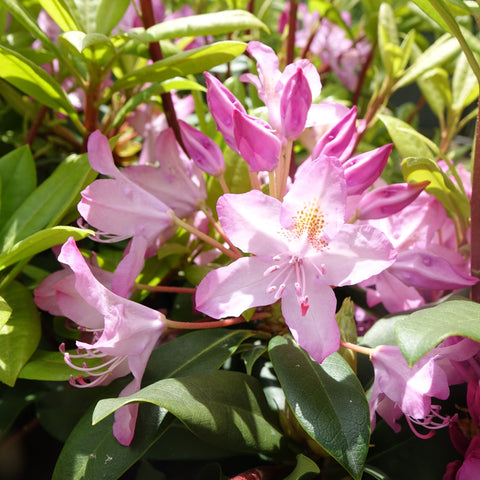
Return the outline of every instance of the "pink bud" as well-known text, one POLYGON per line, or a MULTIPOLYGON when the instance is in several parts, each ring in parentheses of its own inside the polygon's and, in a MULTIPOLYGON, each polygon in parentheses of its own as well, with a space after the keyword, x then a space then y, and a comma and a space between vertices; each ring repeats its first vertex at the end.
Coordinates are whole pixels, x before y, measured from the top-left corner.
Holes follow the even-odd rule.
POLYGON ((181 135, 184 145, 189 155, 197 166, 203 171, 210 175, 217 177, 225 172, 225 163, 223 155, 218 145, 209 137, 202 132, 182 120, 178 121, 180 127, 181 135))
POLYGON ((409 250, 404 252, 400 252, 395 263, 391 266, 389 271, 396 277, 406 284, 418 288, 424 288, 430 290, 447 290, 467 287, 477 283, 478 279, 465 274, 456 269, 445 259, 439 256, 424 250, 409 250))
POLYGON ((374 183, 381 174, 388 160, 388 158, 392 150, 393 144, 389 144, 371 151, 360 154, 353 157, 348 160, 343 164, 347 186, 347 195, 355 195, 363 193, 369 187, 374 183))
POLYGON ((280 106, 282 133, 287 139, 296 139, 304 130, 308 112, 312 103, 312 94, 307 80, 301 68, 297 68, 296 73, 290 77, 285 86, 281 97, 280 106))
POLYGON ((425 188, 430 183, 429 181, 416 183, 404 183, 388 185, 384 187, 377 188, 365 194, 360 200, 357 209, 357 218, 363 220, 384 218, 398 212, 411 203, 425 188))
POLYGON ((312 154, 312 158, 317 158, 320 154, 335 157, 342 163, 346 161, 349 158, 355 147, 357 135, 356 122, 356 117, 357 111, 356 107, 352 107, 349 111, 343 118, 321 137, 314 148, 312 154))
POLYGON ((278 166, 281 149, 281 142, 275 134, 268 123, 235 110, 233 113, 235 141, 237 145, 237 151, 249 165, 249 170, 254 172, 265 171, 272 171, 278 166))
POLYGON ((204 72, 207 86, 207 101, 210 111, 219 131, 221 132, 226 142, 233 150, 237 151, 237 148, 234 136, 233 128, 233 112, 237 110, 242 113, 246 114, 246 110, 238 100, 221 82, 208 72, 204 72))

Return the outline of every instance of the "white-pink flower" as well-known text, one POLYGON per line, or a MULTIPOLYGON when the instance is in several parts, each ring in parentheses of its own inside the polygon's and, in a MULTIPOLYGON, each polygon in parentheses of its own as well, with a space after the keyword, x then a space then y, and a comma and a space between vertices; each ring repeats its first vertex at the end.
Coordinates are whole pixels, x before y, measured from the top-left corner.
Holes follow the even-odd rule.
POLYGON ((339 348, 340 334, 335 318, 336 300, 331 287, 355 284, 382 271, 393 263, 396 253, 392 245, 380 231, 369 226, 345 224, 346 185, 342 167, 333 157, 321 157, 301 170, 282 202, 259 191, 236 195, 230 194, 222 196, 217 203, 218 217, 227 235, 238 248, 254 255, 238 259, 229 265, 210 272, 197 287, 196 304, 198 310, 214 318, 241 315, 247 308, 269 305, 281 299, 283 316, 295 339, 314 359, 320 362, 339 348))

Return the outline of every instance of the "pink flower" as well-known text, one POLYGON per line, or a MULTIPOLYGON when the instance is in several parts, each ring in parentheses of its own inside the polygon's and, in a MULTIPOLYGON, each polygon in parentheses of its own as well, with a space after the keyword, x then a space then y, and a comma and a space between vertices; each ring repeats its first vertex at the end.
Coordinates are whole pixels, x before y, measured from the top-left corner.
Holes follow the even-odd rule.
POLYGON ((248 308, 272 304, 281 299, 283 316, 296 341, 319 363, 339 347, 340 334, 335 318, 336 299, 331 287, 354 284, 383 270, 393 263, 396 253, 392 246, 378 230, 344 223, 346 188, 342 167, 333 158, 322 158, 303 169, 284 198, 283 202, 255 190, 244 194, 222 196, 217 203, 218 217, 226 233, 235 245, 245 252, 254 254, 208 273, 197 289, 196 304, 198 310, 214 318, 240 315, 248 308))
MULTIPOLYGON (((257 89, 260 99, 264 102, 267 107, 269 115, 269 123, 279 133, 284 130, 283 124, 285 120, 282 118, 281 105, 284 90, 291 78, 295 76, 300 68, 310 91, 311 98, 315 98, 320 94, 321 88, 320 78, 316 69, 310 61, 306 60, 298 60, 293 63, 288 65, 282 73, 279 69, 279 59, 273 50, 268 46, 256 41, 251 41, 247 47, 247 52, 253 56, 257 62, 258 77, 252 74, 244 74, 239 78, 243 81, 253 84, 257 89)), ((305 107, 302 104, 302 111, 305 107)))
MULTIPOLYGON (((74 241, 71 237, 63 246, 58 259, 71 269, 49 277, 36 290, 36 300, 41 307, 46 288, 52 288, 58 310, 53 307, 51 300, 49 311, 56 311, 77 323, 89 341, 77 341, 78 355, 71 355, 62 347, 66 363, 81 373, 76 379, 71 379, 70 384, 81 387, 89 387, 108 384, 112 379, 132 373, 134 378, 121 392, 119 396, 127 396, 139 390, 146 365, 152 351, 159 341, 166 326, 166 320, 163 314, 137 303, 116 295, 103 285, 94 275, 79 251, 74 241), (87 367, 88 359, 103 359, 101 366, 87 367), (81 366, 77 366, 76 359, 84 361, 81 366)), ((129 445, 132 441, 138 409, 138 405, 129 405, 118 410, 115 415, 114 434, 118 441, 124 445, 129 445)))

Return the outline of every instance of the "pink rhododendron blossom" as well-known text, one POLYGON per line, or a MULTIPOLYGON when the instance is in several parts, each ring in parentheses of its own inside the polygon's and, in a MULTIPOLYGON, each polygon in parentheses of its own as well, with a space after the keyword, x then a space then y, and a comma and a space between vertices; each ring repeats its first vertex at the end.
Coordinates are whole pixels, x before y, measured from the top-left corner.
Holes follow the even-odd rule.
MULTIPOLYGON (((43 291, 50 286, 53 290, 58 306, 58 311, 78 324, 86 333, 89 339, 77 341, 78 355, 71 355, 62 348, 67 363, 82 373, 75 379, 70 379, 73 385, 87 387, 109 383, 113 379, 131 372, 134 378, 121 392, 119 396, 127 396, 139 390, 143 374, 148 360, 153 349, 157 344, 166 326, 166 320, 163 314, 137 303, 116 295, 103 285, 94 275, 76 246, 74 241, 71 237, 64 245, 58 258, 63 263, 72 271, 66 270, 54 278, 48 278, 39 287, 36 297, 42 307, 43 291), (88 367, 85 362, 79 367, 76 359, 88 361, 88 359, 102 359, 104 363, 100 366, 88 367)), ((124 445, 129 445, 132 441, 138 409, 138 405, 129 405, 120 409, 115 413, 114 434, 118 441, 124 445)))
POLYGON ((272 304, 281 299, 282 309, 285 321, 297 342, 316 360, 320 362, 339 348, 340 334, 335 318, 336 299, 331 286, 351 285, 380 272, 392 264, 397 254, 390 243, 377 229, 344 223, 346 187, 342 168, 335 159, 326 157, 312 163, 298 175, 282 202, 258 191, 235 195, 229 194, 220 197, 217 208, 219 219, 227 235, 238 248, 254 255, 238 259, 229 265, 210 272, 197 287, 196 306, 198 310, 214 318, 240 315, 248 308, 272 304))

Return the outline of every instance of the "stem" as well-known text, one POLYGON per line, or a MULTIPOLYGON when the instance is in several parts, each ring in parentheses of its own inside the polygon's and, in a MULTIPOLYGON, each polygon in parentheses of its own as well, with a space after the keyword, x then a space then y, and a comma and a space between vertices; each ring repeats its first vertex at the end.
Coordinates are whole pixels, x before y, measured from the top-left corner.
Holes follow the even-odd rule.
POLYGON ((175 224, 196 236, 200 239, 216 248, 229 257, 235 260, 243 256, 227 248, 219 242, 207 235, 191 225, 172 214, 172 219, 175 224))
POLYGON ((179 293, 195 294, 196 290, 195 288, 183 287, 165 286, 159 285, 161 286, 153 286, 145 284, 139 283, 134 283, 134 287, 139 290, 145 290, 155 292, 179 293))
MULTIPOLYGON (((166 92, 161 94, 162 103, 168 126, 172 129, 178 142, 184 151, 187 153, 181 137, 180 129, 173 102, 170 92, 166 92)), ((151 0, 140 0, 140 4, 142 13, 142 21, 145 29, 147 29, 155 24, 153 9, 151 0)), ((149 51, 152 59, 154 62, 164 59, 160 44, 159 42, 151 42, 149 45, 149 51)))
POLYGON ((288 35, 287 39, 286 56, 286 65, 293 63, 294 56, 295 36, 296 31, 297 9, 297 0, 290 0, 289 25, 288 35))
POLYGON ((205 322, 184 322, 169 320, 167 318, 167 326, 174 329, 192 329, 190 330, 201 329, 220 328, 247 322, 241 315, 240 317, 238 317, 222 320, 209 321, 205 322))
POLYGON ((32 146, 33 142, 36 137, 38 130, 44 119, 48 110, 48 106, 42 106, 39 110, 35 119, 31 126, 25 139, 25 144, 31 146, 32 146))
POLYGON ((217 177, 217 178, 222 188, 224 194, 226 194, 230 193, 230 190, 225 180, 224 174, 222 174, 217 177))
MULTIPOLYGON (((480 278, 480 108, 477 117, 473 160, 472 183, 472 192, 470 204, 471 206, 471 275, 480 278)), ((480 282, 471 287, 471 296, 473 301, 480 303, 480 282)))
POLYGON ((340 345, 345 348, 349 349, 358 353, 364 354, 369 356, 373 353, 374 349, 358 345, 348 342, 341 340, 340 345))
POLYGON ((287 143, 283 152, 283 162, 282 166, 281 173, 277 179, 279 183, 278 192, 278 196, 279 200, 282 200, 286 192, 288 177, 289 177, 290 167, 293 149, 293 140, 287 140, 287 143))

